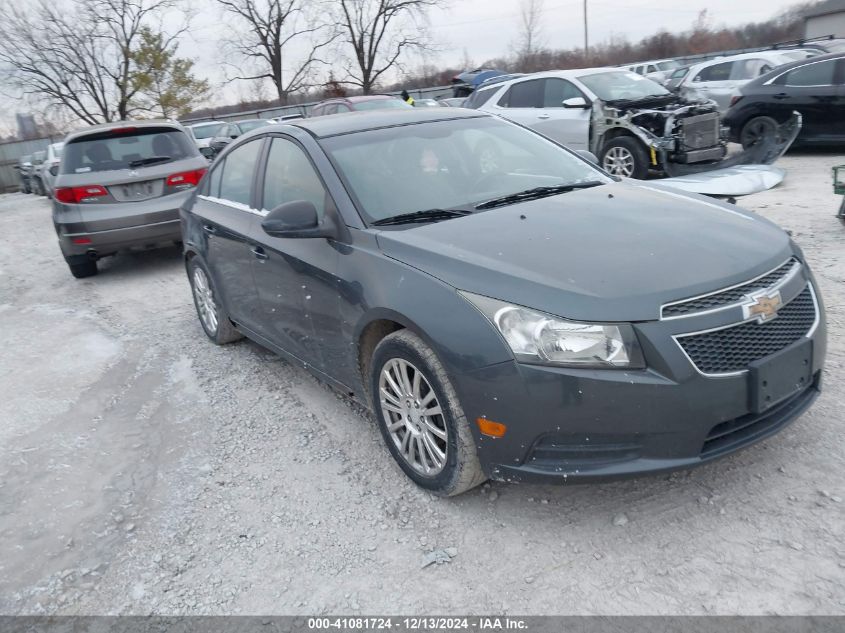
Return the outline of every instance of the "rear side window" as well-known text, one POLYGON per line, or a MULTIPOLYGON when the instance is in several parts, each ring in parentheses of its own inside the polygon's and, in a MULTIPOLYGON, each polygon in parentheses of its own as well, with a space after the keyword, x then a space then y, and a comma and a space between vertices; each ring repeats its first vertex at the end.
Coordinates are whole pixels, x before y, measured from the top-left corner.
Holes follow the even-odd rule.
POLYGON ((721 81, 725 81, 730 79, 734 63, 735 62, 726 62, 710 66, 701 70, 695 78, 694 81, 698 82, 721 81))
POLYGON ((135 169, 150 165, 157 165, 187 158, 199 156, 196 146, 183 131, 169 127, 148 127, 140 128, 128 127, 114 129, 80 137, 66 144, 61 169, 63 174, 73 174, 125 169, 135 169))
POLYGON ((222 167, 222 174, 220 178, 220 187, 219 198, 251 207, 252 184, 256 165, 262 144, 263 139, 258 139, 245 144, 228 153, 225 163, 222 167))
POLYGON ((498 105, 509 108, 528 108, 541 107, 543 102, 543 79, 535 79, 514 84, 500 100, 498 105))
POLYGON ((833 85, 836 60, 829 60, 829 61, 813 63, 805 66, 793 69, 786 73, 784 81, 785 85, 798 87, 805 86, 828 86, 833 85))

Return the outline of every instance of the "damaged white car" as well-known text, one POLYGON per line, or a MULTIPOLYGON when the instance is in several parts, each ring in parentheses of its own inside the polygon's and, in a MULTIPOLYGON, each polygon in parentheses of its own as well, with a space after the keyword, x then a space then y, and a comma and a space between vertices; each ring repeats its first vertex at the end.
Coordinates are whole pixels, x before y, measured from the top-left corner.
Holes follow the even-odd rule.
MULTIPOLYGON (((617 176, 643 179, 653 170, 670 177, 683 177, 687 182, 685 189, 690 190, 689 175, 697 175, 696 181, 711 181, 707 188, 712 190, 712 178, 702 178, 704 172, 747 165, 770 165, 788 148, 800 129, 800 115, 796 115, 771 137, 743 152, 728 156, 726 132, 722 127, 717 105, 709 100, 684 100, 650 79, 617 67, 543 72, 480 88, 472 99, 472 107, 495 114, 531 128, 574 150, 586 150, 596 154, 603 169, 617 176)), ((725 191, 723 195, 737 195, 731 191, 725 191)), ((780 170, 760 168, 773 173, 780 170)))

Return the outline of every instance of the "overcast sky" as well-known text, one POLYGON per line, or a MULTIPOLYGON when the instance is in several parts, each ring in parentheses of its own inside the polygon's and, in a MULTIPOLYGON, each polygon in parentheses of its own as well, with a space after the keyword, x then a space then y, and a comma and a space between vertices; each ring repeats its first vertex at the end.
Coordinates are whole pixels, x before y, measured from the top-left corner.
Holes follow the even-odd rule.
MULTIPOLYGON (((623 36, 633 43, 663 28, 674 32, 687 30, 701 10, 707 8, 713 26, 735 25, 767 19, 795 2, 789 0, 588 0, 590 43, 602 42, 613 36, 623 36)), ((431 12, 431 28, 441 51, 431 63, 455 66, 462 60, 464 48, 472 61, 479 65, 488 59, 505 55, 518 35, 520 0, 452 0, 450 8, 431 12)), ((222 13, 212 0, 195 0, 190 4, 198 11, 190 36, 182 45, 181 54, 196 58, 198 72, 217 84, 223 81, 219 36, 228 28, 229 21, 221 19, 222 13)), ((561 49, 583 46, 583 0, 544 0, 543 43, 550 48, 561 49)), ((239 97, 251 97, 250 87, 244 82, 236 82, 220 89, 215 98, 221 103, 237 101, 239 97)), ((4 117, 0 114, 0 127, 12 127, 14 111, 24 109, 21 104, 11 103, 4 117)), ((409 67, 418 66, 423 60, 409 60, 409 67)))

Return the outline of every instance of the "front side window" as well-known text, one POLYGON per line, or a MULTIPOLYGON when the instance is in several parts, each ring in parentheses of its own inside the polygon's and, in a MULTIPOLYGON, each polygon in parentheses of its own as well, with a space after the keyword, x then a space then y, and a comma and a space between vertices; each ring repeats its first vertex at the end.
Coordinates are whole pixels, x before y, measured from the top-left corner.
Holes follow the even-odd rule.
POLYGON ((478 109, 487 103, 494 94, 499 90, 500 86, 494 86, 474 91, 464 102, 461 107, 472 109, 478 109))
POLYGON ((244 205, 250 206, 251 202, 252 185, 255 169, 262 144, 262 139, 257 139, 249 142, 234 149, 227 155, 225 163, 222 167, 219 198, 244 205))
POLYGON ((294 142, 281 138, 273 138, 267 158, 262 205, 265 210, 271 210, 282 204, 295 201, 305 200, 314 204, 319 218, 324 215, 327 193, 315 169, 304 151, 294 142))
POLYGON ((63 174, 73 174, 137 168, 149 165, 158 165, 199 155, 195 145, 183 131, 169 127, 126 127, 102 131, 71 140, 64 148, 64 157, 61 168, 63 174))
POLYGON ((571 82, 558 78, 546 78, 544 87, 543 108, 556 107, 558 108, 563 107, 563 101, 572 98, 584 97, 583 95, 571 82))
POLYGON ((829 61, 813 63, 788 71, 785 76, 785 85, 798 87, 809 86, 829 86, 833 85, 836 60, 829 60, 829 61))
POLYGON ((693 81, 698 82, 725 81, 730 79, 734 64, 734 62, 724 62, 704 68, 700 71, 693 81))
POLYGON ((535 79, 533 80, 519 82, 511 86, 511 87, 499 101, 499 105, 508 108, 532 108, 541 107, 543 103, 543 79, 535 79))

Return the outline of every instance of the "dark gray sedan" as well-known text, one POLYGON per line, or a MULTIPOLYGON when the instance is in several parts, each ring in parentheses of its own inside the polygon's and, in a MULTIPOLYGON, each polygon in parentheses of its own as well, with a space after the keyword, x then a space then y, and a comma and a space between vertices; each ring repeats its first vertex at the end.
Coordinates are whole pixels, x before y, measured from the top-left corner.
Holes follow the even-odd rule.
POLYGON ((263 128, 236 140, 222 153, 182 211, 186 266, 201 324, 209 338, 221 345, 246 335, 372 407, 389 451, 413 482, 440 495, 458 494, 489 478, 510 481, 589 481, 685 468, 708 462, 776 433, 808 408, 819 392, 826 343, 823 311, 813 278, 799 248, 777 226, 733 206, 647 184, 617 181, 570 151, 525 128, 475 111, 425 109, 371 112, 303 120, 263 128))

